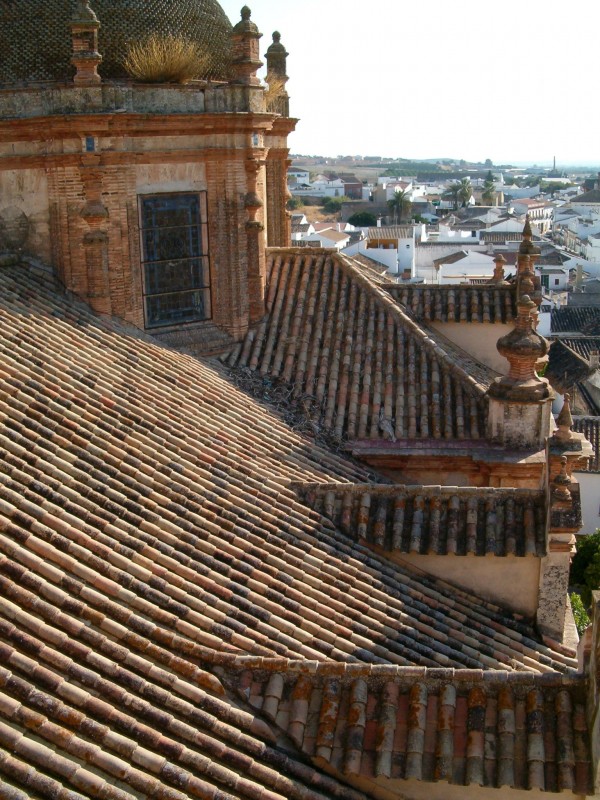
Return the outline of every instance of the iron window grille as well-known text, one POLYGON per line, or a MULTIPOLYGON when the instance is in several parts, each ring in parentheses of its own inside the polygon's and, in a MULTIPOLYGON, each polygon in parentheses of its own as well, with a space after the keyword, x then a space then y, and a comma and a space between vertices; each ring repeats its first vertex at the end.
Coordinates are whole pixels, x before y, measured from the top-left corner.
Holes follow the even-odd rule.
POLYGON ((142 243, 142 275, 145 321, 146 328, 175 325, 211 319, 210 273, 207 223, 206 192, 140 196, 140 223, 142 243))

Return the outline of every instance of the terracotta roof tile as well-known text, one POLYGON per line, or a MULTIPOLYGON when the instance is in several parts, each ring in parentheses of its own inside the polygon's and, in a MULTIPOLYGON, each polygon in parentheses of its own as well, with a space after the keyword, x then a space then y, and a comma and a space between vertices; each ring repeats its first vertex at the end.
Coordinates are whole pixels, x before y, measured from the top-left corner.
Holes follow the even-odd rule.
POLYGON ((596 416, 574 416, 572 427, 573 430, 584 434, 586 438, 590 441, 594 450, 594 457, 590 459, 587 469, 585 470, 578 466, 577 471, 600 472, 600 417, 596 416))
POLYGON ((552 334, 559 333, 582 333, 585 327, 596 324, 600 317, 600 308, 589 306, 571 306, 568 305, 552 309, 551 316, 551 330, 552 334))
POLYGON ((485 392, 495 373, 480 367, 476 370, 474 361, 432 332, 425 332, 408 317, 386 292, 372 282, 345 258, 329 253, 315 254, 292 250, 271 250, 269 265, 268 313, 265 318, 225 360, 231 367, 251 369, 292 386, 294 397, 314 399, 318 406, 319 424, 339 438, 384 440, 403 437, 478 438, 484 436, 485 392))
POLYGON ((300 484, 297 488, 299 495, 349 537, 363 540, 390 551, 439 554, 517 556, 536 555, 540 557, 546 553, 545 530, 546 511, 544 492, 533 490, 422 486, 381 486, 370 484, 340 484, 333 486, 318 484, 300 484))
POLYGON ((470 286, 443 285, 439 286, 399 285, 385 287, 391 296, 415 319, 426 322, 450 322, 511 323, 516 317, 516 294, 513 286, 507 285, 482 284, 470 286))
POLYGON ((570 678, 553 674, 542 676, 461 670, 442 675, 439 670, 375 667, 361 669, 362 674, 339 674, 334 679, 324 665, 309 677, 299 672, 297 664, 287 662, 284 672, 254 672, 254 682, 263 690, 253 701, 271 721, 283 720, 283 731, 289 733, 290 717, 285 710, 296 702, 293 698, 301 691, 305 708, 311 710, 317 725, 317 736, 309 736, 310 725, 295 729, 295 740, 307 756, 324 760, 340 775, 360 777, 370 781, 410 778, 421 781, 445 780, 449 783, 559 792, 568 789, 585 795, 591 792, 591 762, 585 722, 585 680, 582 675, 570 678), (265 687, 273 682, 274 674, 280 676, 281 698, 267 708, 264 699, 265 687), (561 742, 557 751, 553 742, 561 742))

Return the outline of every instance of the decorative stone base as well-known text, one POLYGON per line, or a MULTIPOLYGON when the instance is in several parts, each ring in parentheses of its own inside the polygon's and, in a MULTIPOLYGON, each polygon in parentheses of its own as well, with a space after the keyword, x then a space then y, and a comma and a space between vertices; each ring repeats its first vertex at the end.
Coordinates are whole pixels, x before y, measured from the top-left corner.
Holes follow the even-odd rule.
POLYGON ((548 398, 536 403, 528 403, 508 402, 489 397, 488 426, 487 435, 493 442, 508 447, 520 449, 525 448, 542 447, 550 433, 551 419, 551 405, 552 399, 548 398))

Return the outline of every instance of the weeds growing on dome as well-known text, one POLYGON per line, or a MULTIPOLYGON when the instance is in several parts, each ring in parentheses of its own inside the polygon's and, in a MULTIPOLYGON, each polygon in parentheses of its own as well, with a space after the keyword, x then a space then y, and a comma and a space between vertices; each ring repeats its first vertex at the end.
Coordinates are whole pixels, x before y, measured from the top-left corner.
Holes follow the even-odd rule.
POLYGON ((185 83, 205 76, 210 66, 210 58, 198 44, 180 36, 154 33, 141 42, 130 45, 123 61, 123 66, 130 77, 141 82, 154 83, 185 83))

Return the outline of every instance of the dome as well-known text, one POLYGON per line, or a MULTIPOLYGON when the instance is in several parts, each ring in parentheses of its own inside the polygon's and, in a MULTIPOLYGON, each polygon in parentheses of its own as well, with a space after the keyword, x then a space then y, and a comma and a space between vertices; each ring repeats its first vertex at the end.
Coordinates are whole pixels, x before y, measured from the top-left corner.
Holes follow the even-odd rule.
MULTIPOLYGON (((124 72, 121 62, 129 44, 143 39, 151 33, 181 35, 195 41, 211 54, 210 78, 227 79, 231 45, 231 23, 216 0, 91 0, 90 5, 100 22, 98 51, 104 56, 98 72, 106 79, 124 77, 124 72)), ((71 63, 71 40, 69 24, 76 7, 76 0, 12 0, 8 3, 0 1, 0 85, 28 82, 71 79, 75 71, 71 63)))

